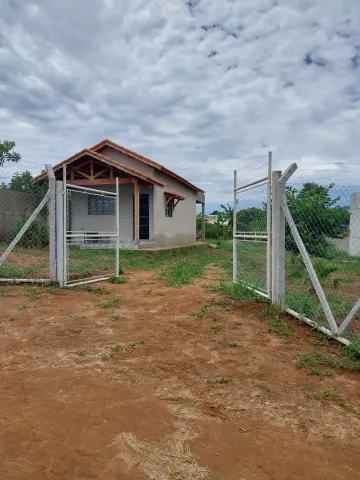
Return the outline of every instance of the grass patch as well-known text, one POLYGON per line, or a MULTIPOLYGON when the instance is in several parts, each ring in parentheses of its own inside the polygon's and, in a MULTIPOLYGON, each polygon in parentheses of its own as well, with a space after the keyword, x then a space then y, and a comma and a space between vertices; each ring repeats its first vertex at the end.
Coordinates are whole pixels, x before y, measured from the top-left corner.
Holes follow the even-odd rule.
POLYGON ((259 296, 252 290, 250 290, 240 283, 230 283, 220 282, 219 284, 213 285, 208 288, 212 291, 215 291, 221 294, 226 296, 235 301, 239 304, 243 304, 251 302, 258 302, 263 303, 265 300, 259 296))
POLYGON ((360 410, 356 409, 356 408, 349 404, 344 404, 344 403, 340 405, 346 411, 352 413, 359 417, 360 417, 360 410))
POLYGON ((86 350, 81 350, 79 351, 74 351, 73 354, 80 356, 86 356, 87 352, 86 350))
POLYGON ((19 319, 19 316, 14 315, 9 317, 9 321, 15 321, 19 319))
POLYGON ((238 347, 238 343, 232 340, 227 338, 228 337, 224 337, 223 341, 223 345, 227 347, 232 347, 230 348, 238 347))
POLYGON ((43 261, 28 267, 21 267, 17 266, 10 262, 4 262, 4 264, 0 266, 0 277, 9 278, 32 278, 36 274, 43 268, 44 268, 48 265, 48 261, 43 261))
POLYGON ((101 360, 105 360, 116 357, 119 352, 125 351, 129 351, 138 347, 140 347, 144 345, 145 344, 144 340, 142 340, 138 342, 133 342, 127 345, 115 345, 111 347, 111 350, 109 354, 101 353, 100 356, 101 360))
POLYGON ((64 289, 59 287, 59 286, 54 285, 50 285, 48 286, 44 286, 43 289, 44 292, 47 293, 54 295, 65 295, 66 293, 64 289))
POLYGON ((80 291, 84 291, 96 294, 108 294, 111 292, 104 286, 82 285, 81 285, 79 286, 73 287, 72 291, 73 290, 80 291))
POLYGON ((121 284, 126 283, 126 279, 123 277, 118 276, 114 275, 112 277, 111 275, 108 279, 109 282, 115 284, 121 284))
POLYGON ((224 377, 223 377, 220 379, 216 380, 216 383, 221 384, 227 384, 229 383, 229 379, 228 379, 224 377))
POLYGON ((31 300, 36 300, 40 298, 40 294, 37 289, 36 287, 33 287, 27 292, 26 296, 31 300))
POLYGON ((286 342, 289 342, 293 334, 289 328, 288 324, 285 320, 282 315, 282 311, 275 306, 266 304, 262 313, 258 316, 268 319, 268 327, 270 332, 277 334, 283 337, 286 342))
POLYGON ((210 316, 210 318, 215 322, 217 317, 211 305, 206 305, 202 307, 200 311, 196 312, 187 312, 187 316, 199 319, 204 319, 210 316))
POLYGON ((20 305, 22 306, 18 306, 17 309, 19 311, 24 311, 27 307, 24 305, 20 305))
POLYGON ((0 291, 0 298, 5 298, 9 296, 9 293, 5 292, 7 291, 1 290, 0 291))
POLYGON ((119 314, 113 314, 115 315, 111 315, 110 318, 109 316, 110 320, 115 321, 121 320, 119 319, 121 318, 119 314))
POLYGON ((332 377, 333 376, 333 372, 330 370, 321 371, 319 368, 311 368, 306 371, 306 372, 308 375, 313 376, 328 377, 332 377))
POLYGON ((296 367, 300 369, 304 369, 317 368, 321 366, 325 366, 331 368, 342 369, 354 372, 360 372, 360 359, 353 355, 347 349, 343 349, 340 347, 342 351, 340 355, 330 355, 326 353, 315 351, 309 354, 304 354, 299 356, 296 361, 296 367))
POLYGON ((318 389, 310 389, 309 385, 304 384, 301 388, 305 395, 309 398, 316 401, 325 402, 333 399, 336 395, 336 391, 334 388, 326 387, 318 389))
POLYGON ((117 297, 114 297, 107 300, 101 302, 97 301, 94 302, 99 306, 99 307, 107 309, 108 308, 113 308, 117 306, 122 302, 121 298, 117 297))

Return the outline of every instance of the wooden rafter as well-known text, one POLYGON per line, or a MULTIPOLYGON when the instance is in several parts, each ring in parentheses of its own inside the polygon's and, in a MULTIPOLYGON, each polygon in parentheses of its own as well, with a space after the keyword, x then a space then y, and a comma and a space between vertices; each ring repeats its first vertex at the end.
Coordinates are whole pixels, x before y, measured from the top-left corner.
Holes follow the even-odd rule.
MULTIPOLYGON (((102 185, 111 184, 115 185, 116 183, 116 178, 112 179, 108 178, 109 179, 97 179, 93 180, 83 179, 67 180, 68 185, 69 184, 82 185, 102 185)), ((119 184, 135 184, 136 180, 132 178, 119 178, 118 181, 119 184)))
POLYGON ((109 170, 109 166, 106 166, 106 167, 94 175, 93 174, 93 179, 95 179, 99 177, 107 171, 109 170))
POLYGON ((90 180, 92 179, 90 175, 76 168, 74 168, 74 173, 82 176, 85 178, 86 178, 90 180))

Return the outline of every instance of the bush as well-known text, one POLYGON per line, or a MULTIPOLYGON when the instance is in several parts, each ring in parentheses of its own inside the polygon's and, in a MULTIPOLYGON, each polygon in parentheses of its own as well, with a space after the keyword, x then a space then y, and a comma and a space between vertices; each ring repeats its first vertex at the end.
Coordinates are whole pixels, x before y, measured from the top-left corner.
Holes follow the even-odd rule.
MULTIPOLYGON (((21 238, 18 243, 18 245, 27 248, 43 248, 49 245, 49 234, 47 226, 46 226, 38 221, 34 220, 28 228, 24 235, 21 238)), ((29 218, 31 216, 25 212, 22 216, 18 222, 16 226, 16 233, 18 233, 23 227, 29 218)))

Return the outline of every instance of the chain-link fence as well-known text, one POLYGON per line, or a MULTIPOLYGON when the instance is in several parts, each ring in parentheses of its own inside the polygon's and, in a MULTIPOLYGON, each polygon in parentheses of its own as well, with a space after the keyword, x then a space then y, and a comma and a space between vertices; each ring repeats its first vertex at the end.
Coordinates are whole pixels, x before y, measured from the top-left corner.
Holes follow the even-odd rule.
POLYGON ((266 177, 243 187, 236 187, 236 171, 235 176, 234 199, 236 230, 234 237, 234 281, 238 281, 266 296, 274 303, 281 304, 290 313, 331 335, 335 335, 340 341, 347 342, 342 336, 360 332, 360 186, 342 186, 335 183, 323 184, 315 181, 299 184, 286 184, 298 167, 293 163, 284 173, 272 172, 270 190, 266 177))
MULTIPOLYGON (((321 184, 313 182, 289 185, 286 189, 286 199, 292 217, 297 228, 336 322, 339 326, 347 316, 360 297, 360 186, 341 186, 334 184, 321 184)), ((286 265, 286 294, 285 299, 286 305, 300 314, 312 319, 321 324, 326 324, 326 317, 292 233, 287 222, 285 231, 286 265)), ((348 331, 360 332, 360 313, 357 313, 348 331)))
POLYGON ((260 181, 259 183, 246 188, 240 188, 236 193, 236 233, 234 237, 237 265, 236 281, 240 281, 265 293, 267 292, 267 209, 268 184, 267 181, 260 181))
POLYGON ((118 259, 119 252, 118 239, 118 193, 97 190, 67 185, 66 190, 66 255, 65 260, 66 284, 69 285, 119 274, 118 259))
POLYGON ((48 201, 43 202, 48 192, 48 183, 47 179, 41 184, 32 184, 24 174, 14 174, 9 182, 2 183, 0 191, 0 279, 49 279, 49 218, 48 201), (44 205, 11 251, 8 253, 11 244, 24 227, 34 213, 40 206, 42 201, 44 205))

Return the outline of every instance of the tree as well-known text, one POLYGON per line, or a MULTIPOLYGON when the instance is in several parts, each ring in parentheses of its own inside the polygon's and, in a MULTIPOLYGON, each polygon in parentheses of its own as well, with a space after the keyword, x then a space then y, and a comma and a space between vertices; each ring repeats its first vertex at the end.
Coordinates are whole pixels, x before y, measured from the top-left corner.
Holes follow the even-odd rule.
POLYGON ((267 218, 266 208, 262 209, 254 207, 249 207, 251 208, 244 209, 237 212, 237 232, 262 232, 266 231, 267 218))
MULTIPOLYGON (((301 190, 293 187, 287 187, 287 199, 290 211, 304 243, 309 254, 320 257, 326 257, 330 250, 330 246, 326 237, 335 237, 341 234, 341 225, 348 224, 350 219, 350 213, 348 209, 337 205, 341 197, 331 195, 334 184, 323 186, 310 182, 304 184, 301 190)), ((296 244, 288 226, 286 228, 286 249, 290 251, 298 253, 296 244)))
POLYGON ((12 177, 8 186, 9 189, 11 190, 29 193, 33 192, 35 187, 34 186, 31 182, 31 180, 32 176, 30 172, 26 170, 25 172, 21 173, 15 173, 12 177))
POLYGON ((221 205, 221 207, 223 210, 224 211, 220 213, 223 221, 227 221, 228 223, 229 228, 232 228, 233 224, 233 213, 234 211, 233 206, 232 208, 228 202, 226 205, 227 206, 221 205))
POLYGON ((14 142, 7 140, 1 141, 0 139, 0 167, 3 167, 4 163, 7 162, 12 162, 17 163, 21 159, 21 155, 13 150, 16 146, 15 142, 14 142))

